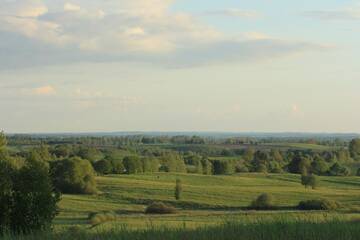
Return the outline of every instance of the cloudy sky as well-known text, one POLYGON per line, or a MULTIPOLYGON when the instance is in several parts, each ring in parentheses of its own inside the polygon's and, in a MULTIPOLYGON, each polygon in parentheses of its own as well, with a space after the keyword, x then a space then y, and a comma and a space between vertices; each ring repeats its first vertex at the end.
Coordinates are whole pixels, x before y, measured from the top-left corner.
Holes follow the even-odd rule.
POLYGON ((85 0, 0 0, 0 128, 8 132, 57 132, 116 131, 243 131, 271 132, 286 131, 326 132, 360 132, 360 1, 334 0, 305 0, 301 1, 271 0, 85 0))

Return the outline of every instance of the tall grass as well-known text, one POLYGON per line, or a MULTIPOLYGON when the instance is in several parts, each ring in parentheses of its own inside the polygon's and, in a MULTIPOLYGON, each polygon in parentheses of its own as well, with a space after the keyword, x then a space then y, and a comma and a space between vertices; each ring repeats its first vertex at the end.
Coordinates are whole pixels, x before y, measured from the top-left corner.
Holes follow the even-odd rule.
POLYGON ((174 228, 173 229, 164 227, 158 228, 150 228, 143 230, 128 230, 124 225, 119 227, 104 231, 100 230, 96 231, 92 231, 76 228, 70 229, 65 232, 57 233, 46 232, 25 236, 14 236, 8 235, 3 237, 4 240, 36 240, 40 239, 61 240, 73 239, 82 240, 112 239, 121 240, 180 240, 186 239, 203 240, 216 240, 220 239, 225 240, 314 240, 356 240, 360 239, 360 221, 347 222, 335 221, 321 223, 305 222, 303 221, 299 222, 295 221, 289 222, 285 220, 283 221, 280 220, 275 222, 262 222, 250 223, 228 222, 218 226, 197 228, 192 230, 184 227, 174 228))

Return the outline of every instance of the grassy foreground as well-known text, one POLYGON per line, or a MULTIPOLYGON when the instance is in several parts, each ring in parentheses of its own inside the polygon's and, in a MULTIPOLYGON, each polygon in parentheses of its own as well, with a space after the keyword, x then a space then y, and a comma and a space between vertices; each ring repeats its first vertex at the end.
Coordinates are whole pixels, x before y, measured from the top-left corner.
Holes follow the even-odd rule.
POLYGON ((56 234, 49 232, 24 236, 5 236, 3 240, 36 240, 40 239, 61 240, 73 239, 82 240, 97 240, 101 239, 118 240, 153 240, 157 239, 176 240, 188 239, 199 240, 216 240, 220 239, 225 240, 309 240, 358 240, 360 237, 360 222, 339 222, 335 221, 315 224, 310 222, 287 222, 280 221, 269 223, 265 222, 261 223, 246 224, 236 223, 227 223, 217 226, 210 227, 208 226, 195 229, 177 228, 172 229, 168 228, 152 228, 141 230, 131 231, 124 227, 120 227, 105 231, 89 232, 77 228, 69 229, 68 231, 56 234))

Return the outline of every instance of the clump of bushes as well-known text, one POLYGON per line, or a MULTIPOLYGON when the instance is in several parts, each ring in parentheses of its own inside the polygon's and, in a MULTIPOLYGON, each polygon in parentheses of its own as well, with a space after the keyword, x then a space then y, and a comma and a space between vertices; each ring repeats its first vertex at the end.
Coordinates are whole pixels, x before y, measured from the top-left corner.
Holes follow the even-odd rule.
POLYGON ((273 198, 272 195, 265 193, 264 193, 259 196, 251 203, 250 207, 251 209, 262 210, 269 210, 274 208, 273 202, 273 198))
POLYGON ((115 221, 118 219, 118 215, 116 213, 110 212, 102 212, 100 213, 90 213, 88 217, 88 219, 91 225, 93 226, 101 224, 107 222, 115 221))
POLYGON ((322 199, 318 200, 308 200, 299 202, 298 207, 299 210, 335 210, 339 208, 340 206, 341 205, 337 202, 332 200, 325 199, 322 199))
POLYGON ((146 208, 145 211, 146 214, 172 214, 177 212, 175 208, 174 207, 161 202, 157 202, 153 203, 146 208))

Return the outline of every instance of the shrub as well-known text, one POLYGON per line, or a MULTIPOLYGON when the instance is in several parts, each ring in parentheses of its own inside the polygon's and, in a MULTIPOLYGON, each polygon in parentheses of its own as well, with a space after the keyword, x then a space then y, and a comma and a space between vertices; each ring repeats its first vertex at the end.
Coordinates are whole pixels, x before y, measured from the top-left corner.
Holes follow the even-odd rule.
POLYGON ((330 200, 324 199, 320 199, 322 200, 311 200, 303 201, 299 202, 298 207, 299 210, 335 210, 339 208, 340 206, 340 204, 338 202, 330 200))
POLYGON ((257 197, 257 199, 252 202, 250 207, 253 209, 262 210, 268 210, 273 208, 273 199, 272 195, 265 193, 264 193, 257 197))
POLYGON ((176 209, 172 206, 165 204, 161 202, 156 202, 154 203, 153 203, 146 208, 145 211, 146 214, 171 214, 176 213, 176 209))
POLYGON ((51 167, 54 184, 62 193, 75 194, 93 194, 97 192, 94 171, 89 161, 79 158, 75 157, 75 158, 66 159, 61 161, 54 162, 51 167))
POLYGON ((88 219, 91 225, 98 225, 107 222, 115 221, 118 219, 118 215, 116 213, 110 212, 103 212, 99 213, 90 213, 88 217, 88 219))

